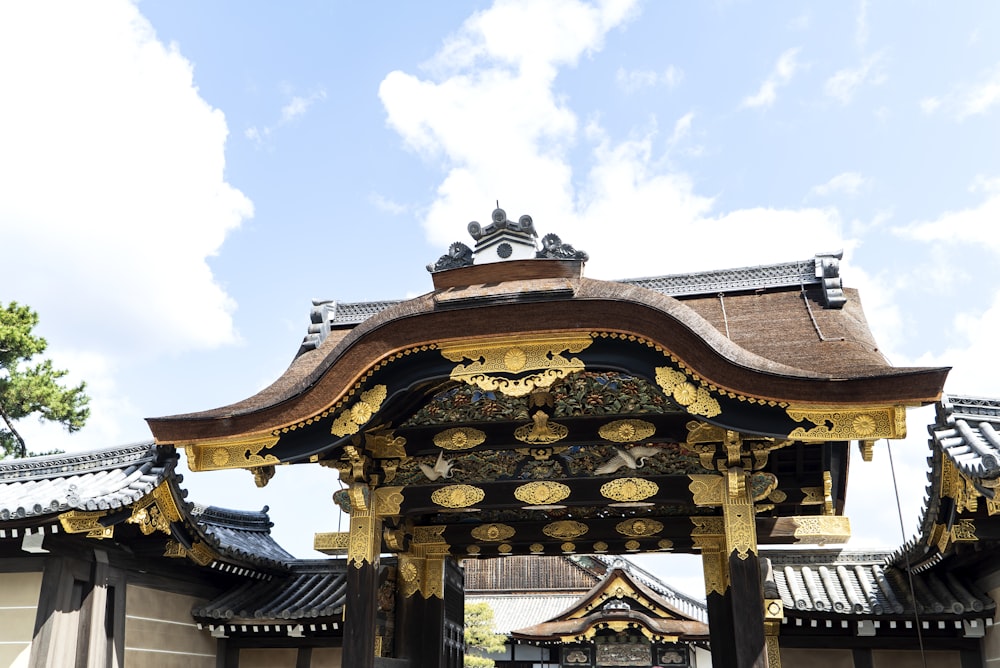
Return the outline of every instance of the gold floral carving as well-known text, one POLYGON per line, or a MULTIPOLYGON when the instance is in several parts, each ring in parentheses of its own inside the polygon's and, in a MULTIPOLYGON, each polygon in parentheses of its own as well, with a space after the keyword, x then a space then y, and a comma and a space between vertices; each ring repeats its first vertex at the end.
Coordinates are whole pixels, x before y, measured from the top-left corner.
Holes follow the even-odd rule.
POLYGON ((600 553, 608 552, 607 551, 609 547, 607 543, 602 541, 596 541, 593 546, 595 552, 600 553))
POLYGON ((485 432, 477 429, 466 427, 460 427, 447 429, 433 436, 433 441, 438 447, 448 450, 464 450, 473 448, 485 442, 486 438, 485 432))
POLYGON ((639 541, 633 539, 626 541, 625 546, 626 550, 630 552, 634 552, 638 551, 641 545, 639 541))
POLYGON ((570 540, 581 536, 587 533, 589 529, 587 525, 577 521, 569 520, 564 520, 550 523, 543 527, 543 533, 550 537, 563 540, 570 540))
POLYGON ((196 563, 203 566, 209 564, 216 559, 216 553, 208 546, 204 542, 198 541, 193 544, 191 549, 187 551, 187 556, 196 563))
POLYGON ((501 543, 497 549, 500 554, 506 555, 511 553, 513 549, 511 545, 506 543, 501 543))
POLYGON ((514 430, 514 435, 517 440, 533 445, 545 445, 557 442, 566 438, 568 434, 568 428, 558 423, 548 421, 548 415, 539 409, 532 416, 533 423, 520 426, 514 430))
POLYGON ((544 552, 544 546, 540 543, 534 543, 530 545, 529 550, 532 554, 540 554, 544 552))
POLYGON ((953 525, 952 532, 954 542, 970 542, 979 541, 975 533, 976 528, 972 519, 960 519, 957 523, 953 525))
POLYGON ((114 534, 114 526, 104 527, 98 521, 106 515, 107 511, 88 511, 70 510, 60 514, 59 519, 64 532, 73 534, 86 533, 86 537, 100 539, 112 538, 114 534))
POLYGON ((440 544, 445 542, 443 536, 446 526, 438 525, 433 526, 413 527, 413 542, 417 544, 440 544))
POLYGON ((348 543, 348 563, 359 569, 366 564, 373 564, 376 552, 375 542, 377 535, 380 539, 380 534, 375 524, 379 524, 376 519, 369 514, 352 513, 351 520, 351 528, 348 543))
POLYGON ((767 664, 768 668, 781 668, 781 663, 779 643, 777 635, 767 635, 765 639, 766 643, 767 664))
POLYGON ((560 547, 563 553, 570 554, 574 553, 576 549, 576 545, 571 542, 563 542, 560 547))
POLYGON ((801 491, 804 497, 800 503, 802 505, 822 505, 824 502, 823 496, 824 492, 822 487, 802 487, 801 491))
POLYGON ((342 554, 348 551, 350 536, 350 532, 328 532, 314 534, 314 550, 328 554, 342 554))
POLYGON ((471 531, 472 536, 478 540, 490 542, 498 542, 507 540, 515 534, 515 529, 509 525, 497 523, 479 525, 471 531))
POLYGON ((485 497, 485 492, 480 488, 469 485, 460 484, 458 485, 451 485, 435 490, 431 496, 431 500, 438 505, 448 508, 464 508, 472 506, 482 501, 485 497))
POLYGON ((750 552, 756 553, 757 547, 756 543, 755 516, 752 504, 728 504, 724 507, 724 518, 727 548, 730 552, 735 551, 739 559, 744 560, 748 558, 750 552))
POLYGON ((365 434, 365 444, 366 448, 375 459, 401 459, 407 456, 405 449, 406 439, 403 437, 396 436, 392 430, 384 429, 381 429, 365 434))
POLYGON ((802 407, 790 406, 785 410, 793 421, 812 423, 810 427, 798 427, 789 434, 790 439, 813 441, 846 440, 867 440, 872 441, 883 438, 898 439, 906 437, 905 418, 905 406, 864 407, 802 407))
POLYGON ((620 478, 608 482, 601 486, 600 492, 604 497, 619 502, 627 502, 642 501, 653 496, 658 493, 659 489, 657 483, 641 478, 620 478))
POLYGON ((611 422, 600 427, 598 431, 599 435, 606 440, 619 443, 631 443, 645 439, 654 435, 655 431, 655 426, 651 423, 646 421, 635 419, 624 419, 611 422))
POLYGON ((475 556, 480 554, 481 548, 477 545, 470 545, 465 549, 469 555, 475 556))
POLYGON ((721 408, 718 402, 704 386, 695 386, 684 373, 670 367, 656 367, 656 382, 667 395, 672 396, 674 400, 691 414, 706 417, 713 417, 721 413, 721 408))
POLYGON ((513 491, 515 498, 529 505, 549 505, 558 503, 566 499, 571 494, 571 488, 564 484, 551 481, 534 481, 520 486, 513 491))
POLYGON ((359 400, 351 406, 342 410, 334 420, 331 429, 331 434, 342 437, 357 433, 371 418, 380 408, 387 396, 387 386, 380 384, 362 393, 359 400))
POLYGON ((579 353, 593 343, 589 335, 567 334, 552 334, 529 336, 509 336, 442 344, 438 347, 444 357, 459 364, 452 370, 450 378, 475 386, 484 391, 498 391, 508 396, 518 397, 527 395, 533 390, 550 386, 556 381, 574 372, 584 370, 584 363, 577 357, 567 358, 564 353, 579 353), (536 372, 520 378, 512 378, 497 374, 519 375, 526 372, 536 372))
POLYGON ((800 516, 792 518, 795 526, 793 535, 797 543, 816 544, 822 545, 829 544, 839 544, 847 542, 851 534, 850 522, 848 517, 844 516, 800 516))
POLYGON ((663 524, 657 520, 642 518, 633 518, 621 522, 616 525, 616 531, 621 534, 628 537, 643 537, 655 535, 663 530, 663 524))
POLYGON ((185 558, 187 555, 187 550, 178 541, 169 538, 166 542, 163 556, 169 558, 185 558))
POLYGON ((241 468, 253 468, 281 463, 278 458, 270 454, 260 455, 261 451, 273 448, 281 437, 269 434, 214 441, 206 441, 182 444, 186 453, 189 466, 192 471, 202 471, 241 468))
POLYGON ((127 522, 138 525, 141 532, 145 535, 150 535, 157 530, 170 536, 170 524, 154 503, 146 507, 135 507, 127 522))
POLYGON ((723 504, 726 488, 724 481, 723 476, 719 475, 705 474, 692 474, 688 476, 692 481, 689 485, 689 489, 692 493, 693 501, 697 506, 719 506, 723 504))
POLYGON ((666 539, 660 539, 657 544, 658 548, 665 551, 672 550, 674 545, 672 540, 666 539))
POLYGON ((767 497, 769 500, 775 503, 783 503, 787 498, 787 493, 780 489, 775 489, 769 493, 767 497))

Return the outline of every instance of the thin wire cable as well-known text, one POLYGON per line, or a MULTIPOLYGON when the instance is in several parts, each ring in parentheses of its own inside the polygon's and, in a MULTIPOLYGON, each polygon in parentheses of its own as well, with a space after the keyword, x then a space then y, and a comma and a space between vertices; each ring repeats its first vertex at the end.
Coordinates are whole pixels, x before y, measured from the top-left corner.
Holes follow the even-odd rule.
POLYGON ((909 585, 911 598, 913 601, 917 635, 923 667, 927 668, 927 665, 922 634, 922 628, 918 610, 918 606, 909 558, 909 550, 905 548, 906 539, 905 530, 897 481, 892 453, 891 443, 886 440, 891 471, 893 482, 901 533, 904 546, 903 552, 909 585))

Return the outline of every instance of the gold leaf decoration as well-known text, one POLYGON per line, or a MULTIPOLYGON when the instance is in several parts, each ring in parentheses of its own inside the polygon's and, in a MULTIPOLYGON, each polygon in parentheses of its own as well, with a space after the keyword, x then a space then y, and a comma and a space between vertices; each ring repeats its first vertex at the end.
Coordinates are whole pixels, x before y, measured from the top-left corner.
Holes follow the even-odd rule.
POLYGON ((330 433, 342 437, 357 433, 363 425, 367 423, 380 408, 387 396, 387 385, 379 384, 362 393, 359 401, 342 411, 333 422, 330 433))
POLYGON ((606 440, 619 443, 631 443, 651 437, 655 432, 655 426, 651 423, 643 420, 633 419, 624 419, 608 423, 600 427, 598 432, 601 437, 606 440))
POLYGON ((471 531, 472 536, 478 540, 490 542, 498 542, 507 540, 515 534, 515 529, 508 525, 496 523, 491 523, 478 526, 471 531))
POLYGON ((473 448, 485 442, 486 438, 485 432, 477 429, 466 427, 460 427, 456 428, 451 428, 438 433, 433 437, 433 441, 438 447, 448 450, 464 450, 473 448))
POLYGON ((851 533, 849 517, 843 516, 801 516, 792 518, 795 528, 793 535, 797 543, 814 544, 824 545, 845 543, 849 540, 851 533))
POLYGON ((316 533, 314 536, 314 549, 321 552, 328 553, 344 553, 348 550, 349 544, 350 532, 329 532, 325 533, 316 533))
POLYGON ((607 552, 608 548, 608 544, 602 541, 596 541, 593 546, 594 550, 598 553, 602 553, 607 552))
POLYGON ((625 544, 626 550, 630 552, 634 552, 638 551, 641 545, 640 545, 639 541, 632 539, 634 540, 628 540, 625 544))
POLYGON ((497 391, 508 396, 516 397, 525 396, 535 389, 549 387, 556 381, 576 371, 584 370, 585 364, 577 357, 566 358, 564 352, 577 353, 591 345, 592 340, 589 335, 569 334, 543 334, 532 336, 511 336, 488 338, 472 342, 464 341, 440 345, 439 350, 445 358, 458 363, 450 375, 451 379, 475 386, 484 391, 497 391), (537 372, 521 378, 509 378, 499 374, 519 374, 524 372, 537 372))
POLYGON ((621 522, 616 525, 616 530, 621 534, 628 537, 642 537, 654 535, 663 530, 663 524, 657 520, 642 518, 633 518, 621 522))
POLYGON ((539 543, 534 543, 528 548, 532 554, 540 554, 544 552, 544 546, 539 543))
POLYGON ((575 552, 576 548, 575 544, 571 542, 564 542, 561 546, 562 551, 567 554, 571 554, 575 552))
POLYGON ((684 373, 670 367, 656 367, 656 382, 667 395, 672 396, 674 400, 691 414, 707 417, 713 417, 721 413, 721 408, 718 402, 705 387, 692 384, 684 373))
POLYGON ((498 546, 498 552, 505 555, 512 553, 512 545, 504 543, 498 546))
POLYGON ((485 496, 485 492, 480 488, 469 485, 460 484, 458 485, 450 485, 436 490, 432 493, 431 498, 433 502, 443 507, 450 508, 465 508, 476 504, 483 500, 485 496))
POLYGON ((805 408, 792 406, 786 409, 787 415, 796 422, 808 422, 811 426, 796 427, 789 435, 791 439, 820 441, 837 440, 865 440, 872 441, 884 438, 891 439, 904 438, 906 434, 905 419, 905 406, 865 407, 815 407, 805 408))
POLYGON ((514 495, 518 500, 530 505, 549 505, 558 503, 566 499, 571 494, 571 488, 564 484, 551 481, 535 481, 520 486, 514 490, 514 495))
POLYGON ((280 436, 265 435, 246 436, 233 439, 178 444, 183 446, 187 455, 189 467, 194 471, 200 471, 239 468, 250 468, 281 463, 278 458, 270 454, 261 455, 261 451, 270 449, 278 443, 280 436))
POLYGON ((547 524, 543 529, 543 533, 550 537, 565 540, 574 539, 587 533, 589 529, 587 525, 577 521, 569 520, 563 520, 547 524))
POLYGON ((660 550, 671 550, 673 547, 673 542, 668 539, 662 539, 658 541, 657 545, 660 550))
POLYGON ((620 478, 601 485, 600 492, 604 497, 619 502, 626 502, 641 501, 651 497, 658 493, 659 489, 657 483, 640 478, 620 478))

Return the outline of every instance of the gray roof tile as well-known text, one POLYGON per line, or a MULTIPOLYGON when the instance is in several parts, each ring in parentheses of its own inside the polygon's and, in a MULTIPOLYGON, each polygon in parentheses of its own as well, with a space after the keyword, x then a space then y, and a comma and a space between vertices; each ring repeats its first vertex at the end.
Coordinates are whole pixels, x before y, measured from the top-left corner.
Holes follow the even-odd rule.
POLYGON ((69 455, 64 454, 0 462, 0 522, 35 517, 71 510, 106 510, 124 507, 148 494, 172 472, 176 463, 176 457, 172 449, 159 449, 151 442, 69 455))

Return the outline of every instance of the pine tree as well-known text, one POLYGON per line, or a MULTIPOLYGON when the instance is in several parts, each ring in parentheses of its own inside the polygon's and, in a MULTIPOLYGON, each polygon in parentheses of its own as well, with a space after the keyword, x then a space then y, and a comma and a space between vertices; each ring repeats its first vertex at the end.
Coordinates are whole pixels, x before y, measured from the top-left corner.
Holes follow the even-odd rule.
POLYGON ((11 456, 22 457, 37 454, 28 452, 26 443, 15 427, 16 421, 35 414, 39 419, 61 423, 70 433, 80 430, 89 416, 88 397, 85 393, 85 382, 70 388, 63 387, 59 381, 69 372, 55 369, 49 359, 30 365, 31 358, 46 351, 47 343, 44 338, 34 335, 32 331, 38 323, 38 315, 29 307, 12 302, 6 306, 0 305, 0 420, 0 459, 11 456))
POLYGON ((466 604, 464 614, 464 638, 466 646, 466 653, 464 659, 464 668, 490 668, 494 667, 494 661, 483 655, 501 653, 504 648, 504 638, 494 633, 493 610, 486 602, 466 604))

